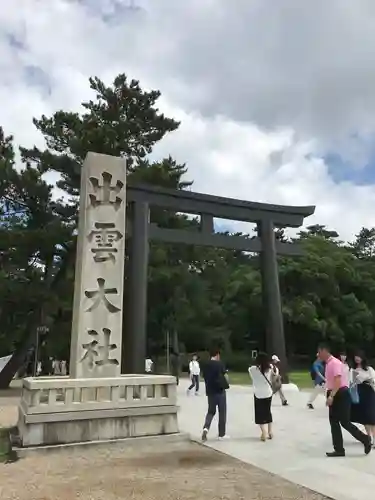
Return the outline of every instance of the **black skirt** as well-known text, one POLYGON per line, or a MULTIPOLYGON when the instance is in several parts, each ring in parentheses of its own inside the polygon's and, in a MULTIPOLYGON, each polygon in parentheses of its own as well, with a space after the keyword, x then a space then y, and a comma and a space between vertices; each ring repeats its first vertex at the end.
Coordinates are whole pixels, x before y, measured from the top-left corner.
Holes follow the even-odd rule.
POLYGON ((255 423, 258 425, 262 425, 272 423, 272 418, 271 407, 272 397, 260 399, 254 396, 254 401, 255 423))
POLYGON ((363 383, 358 385, 359 404, 352 404, 351 409, 351 422, 358 423, 364 425, 375 425, 375 393, 371 386, 367 383, 363 383))

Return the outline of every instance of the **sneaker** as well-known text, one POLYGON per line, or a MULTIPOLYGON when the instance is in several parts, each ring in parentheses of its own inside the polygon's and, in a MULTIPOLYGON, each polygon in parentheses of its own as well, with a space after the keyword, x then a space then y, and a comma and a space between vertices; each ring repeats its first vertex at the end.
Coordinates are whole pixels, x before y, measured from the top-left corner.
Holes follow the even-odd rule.
POLYGON ((313 410, 314 408, 314 407, 310 402, 308 405, 307 403, 307 408, 313 410))
POLYGON ((288 402, 286 400, 282 402, 282 406, 289 406, 288 402))
POLYGON ((220 441, 227 440, 231 438, 227 435, 223 435, 225 436, 219 436, 218 439, 220 441))
POLYGON ((204 428, 202 434, 201 438, 202 442, 206 442, 207 440, 208 429, 204 428))
POLYGON ((332 458, 341 457, 345 457, 345 451, 341 452, 335 451, 331 452, 327 452, 326 455, 327 457, 332 458))

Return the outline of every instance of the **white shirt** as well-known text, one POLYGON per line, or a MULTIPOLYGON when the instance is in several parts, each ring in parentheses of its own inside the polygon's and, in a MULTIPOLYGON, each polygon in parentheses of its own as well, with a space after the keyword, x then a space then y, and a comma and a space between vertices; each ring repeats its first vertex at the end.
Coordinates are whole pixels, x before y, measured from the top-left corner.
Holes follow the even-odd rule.
POLYGON ((148 373, 152 372, 153 361, 149 358, 148 357, 145 361, 145 372, 148 373))
POLYGON ((354 381, 355 381, 360 384, 364 382, 368 382, 372 384, 375 384, 375 371, 372 367, 368 367, 368 368, 369 369, 365 370, 360 367, 358 367, 353 371, 353 375, 354 381))
POLYGON ((61 368, 60 361, 55 359, 52 364, 53 372, 56 375, 60 375, 61 373, 61 368))
POLYGON ((189 364, 189 369, 190 375, 194 375, 199 376, 200 374, 200 366, 198 361, 194 360, 191 360, 189 364))
POLYGON ((342 380, 348 387, 350 386, 351 378, 352 378, 351 374, 351 370, 348 364, 346 363, 342 363, 342 380))
POLYGON ((272 397, 273 393, 271 386, 271 382, 272 370, 271 368, 263 374, 257 366, 250 366, 248 371, 253 383, 253 388, 255 397, 259 399, 263 399, 267 398, 272 397))
POLYGON ((67 365, 65 360, 64 360, 62 361, 61 362, 61 375, 66 376, 67 374, 67 365))

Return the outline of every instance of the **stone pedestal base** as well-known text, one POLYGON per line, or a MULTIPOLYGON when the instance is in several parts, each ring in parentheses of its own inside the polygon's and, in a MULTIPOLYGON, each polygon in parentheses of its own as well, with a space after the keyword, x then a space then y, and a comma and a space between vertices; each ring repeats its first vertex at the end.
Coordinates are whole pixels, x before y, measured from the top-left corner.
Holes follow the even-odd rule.
POLYGON ((19 411, 18 428, 21 446, 25 447, 121 439, 129 437, 164 435, 178 433, 176 394, 176 382, 174 377, 150 375, 125 375, 118 378, 93 379, 46 378, 24 379, 23 390, 19 411))

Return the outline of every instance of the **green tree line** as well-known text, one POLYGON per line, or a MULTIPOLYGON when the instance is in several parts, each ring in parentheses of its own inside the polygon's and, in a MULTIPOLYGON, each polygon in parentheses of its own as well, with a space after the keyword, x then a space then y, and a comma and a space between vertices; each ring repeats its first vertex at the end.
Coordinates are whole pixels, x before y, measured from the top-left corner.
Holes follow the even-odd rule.
MULTIPOLYGON (((171 156, 152 162, 150 155, 156 143, 179 127, 179 122, 164 115, 157 107, 160 91, 144 91, 138 81, 130 80, 122 73, 108 86, 98 78, 90 78, 92 100, 82 103, 81 112, 58 111, 50 117, 42 116, 32 121, 44 140, 45 148, 16 148, 13 137, 0 128, 0 356, 15 353, 11 361, 0 375, 0 386, 7 385, 33 343, 37 325, 48 325, 47 349, 52 356, 68 358, 71 326, 78 200, 82 162, 89 151, 127 157, 127 175, 134 180, 175 189, 185 189, 193 184, 186 165, 177 163, 171 156)), ((164 348, 166 331, 177 332, 181 347, 188 352, 204 350, 214 339, 220 339, 228 352, 247 352, 264 344, 264 317, 262 309, 259 257, 244 252, 151 242, 148 283, 148 340, 150 352, 156 355, 164 348)), ((296 258, 279 258, 280 282, 288 356, 313 356, 318 340, 329 339, 336 345, 360 346, 374 352, 375 300, 375 228, 363 228, 352 243, 343 243, 336 232, 316 224, 300 232, 296 238, 303 249, 303 256, 296 258)), ((197 220, 155 207, 151 212, 151 220, 163 227, 196 230, 197 220)), ((276 230, 276 238, 287 240, 283 229, 276 230)))

